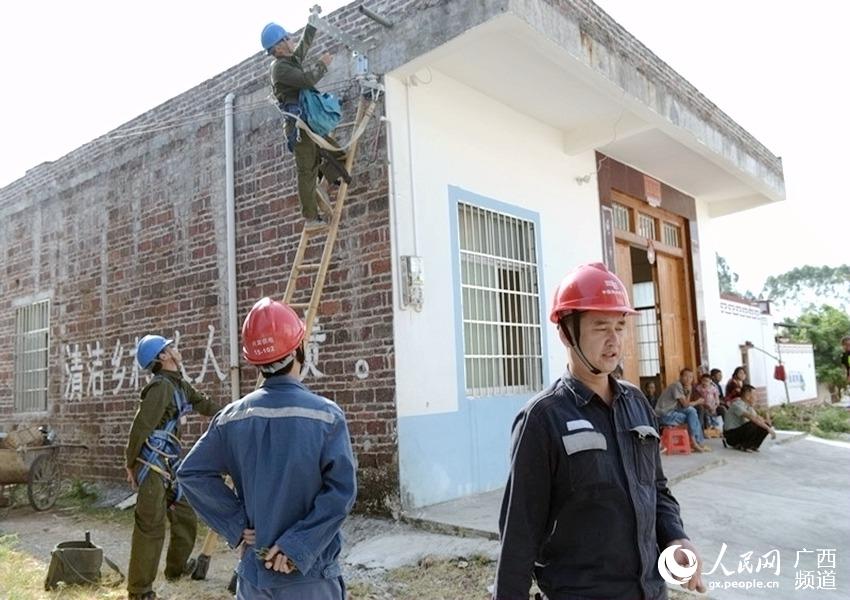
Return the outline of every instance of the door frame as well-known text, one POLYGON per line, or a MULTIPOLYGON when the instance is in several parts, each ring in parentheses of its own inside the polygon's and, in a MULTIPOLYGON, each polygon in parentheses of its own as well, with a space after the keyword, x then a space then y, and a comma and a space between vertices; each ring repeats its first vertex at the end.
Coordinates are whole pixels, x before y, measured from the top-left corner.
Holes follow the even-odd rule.
MULTIPOLYGON (((684 357, 685 366, 695 369, 699 364, 699 335, 695 309, 688 219, 682 216, 661 208, 656 208, 616 189, 610 188, 608 197, 611 207, 615 214, 614 238, 615 246, 619 244, 645 251, 649 250, 650 238, 655 252, 681 261, 685 279, 684 292, 687 317, 686 330, 681 334, 688 347, 684 357), (665 227, 677 230, 678 246, 673 243, 664 243, 673 240, 665 234, 665 227), (636 232, 641 230, 638 222, 641 217, 645 219, 642 224, 647 225, 650 218, 654 227, 643 229, 643 235, 636 232), (623 224, 623 207, 627 211, 629 231, 616 226, 623 224)), ((661 349, 661 385, 665 386, 678 377, 678 373, 670 373, 661 349)), ((653 281, 657 291, 658 283, 657 262, 652 265, 653 281)), ((660 297, 656 293, 656 306, 660 301, 660 297)), ((663 333, 660 337, 662 346, 664 342, 663 333)), ((638 356, 636 345, 633 352, 638 356)), ((635 335, 633 344, 638 343, 635 335)))

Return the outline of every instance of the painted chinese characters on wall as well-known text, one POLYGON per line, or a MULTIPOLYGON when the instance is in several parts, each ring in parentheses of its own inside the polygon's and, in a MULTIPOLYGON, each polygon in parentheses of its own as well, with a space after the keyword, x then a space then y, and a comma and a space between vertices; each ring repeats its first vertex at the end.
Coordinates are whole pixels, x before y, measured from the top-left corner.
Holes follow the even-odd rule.
MULTIPOLYGON (((138 338, 123 340, 119 338, 104 345, 100 341, 64 344, 62 349, 63 371, 63 400, 77 401, 87 398, 100 398, 110 395, 117 395, 126 391, 137 391, 150 380, 150 374, 139 367, 135 357, 138 338)), ((222 368, 213 350, 216 329, 210 323, 202 362, 199 370, 193 375, 192 365, 181 364, 181 373, 186 380, 195 384, 204 382, 209 374, 222 383, 229 377, 222 368)), ((320 378, 326 376, 318 367, 320 345, 328 338, 317 321, 305 349, 306 358, 303 373, 305 378, 320 378)), ((180 349, 181 334, 179 330, 174 330, 173 337, 176 347, 180 349)))

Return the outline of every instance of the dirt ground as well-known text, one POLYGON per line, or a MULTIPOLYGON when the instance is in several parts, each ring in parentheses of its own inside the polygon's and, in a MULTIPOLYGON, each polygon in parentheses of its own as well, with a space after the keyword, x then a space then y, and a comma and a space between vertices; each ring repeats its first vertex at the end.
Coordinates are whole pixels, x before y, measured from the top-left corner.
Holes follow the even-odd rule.
MULTIPOLYGON (((401 523, 352 515, 344 527, 345 544, 342 559, 350 600, 489 600, 488 586, 492 583, 495 572, 495 541, 432 535, 401 523)), ((126 597, 122 585, 97 589, 69 588, 46 594, 42 588, 51 550, 59 541, 82 540, 88 531, 93 541, 104 549, 104 553, 125 571, 128 563, 133 510, 94 509, 75 500, 62 499, 57 507, 42 513, 35 512, 16 494, 14 506, 0 508, 0 560, 8 565, 0 565, 0 600, 118 600, 126 597)), ((236 555, 221 542, 213 555, 206 580, 196 581, 185 579, 175 583, 166 582, 160 573, 154 587, 156 592, 167 600, 233 600, 226 588, 236 562, 236 555)), ((117 582, 115 575, 104 565, 104 583, 117 582)), ((193 556, 199 552, 206 529, 201 527, 193 556)))
MULTIPOLYGON (((39 571, 26 579, 0 575, 0 600, 113 599, 124 597, 123 586, 88 593, 71 589, 47 594, 41 588, 53 547, 61 541, 83 540, 86 532, 90 533, 92 541, 103 548, 105 554, 125 572, 128 563, 132 528, 132 510, 100 509, 83 508, 77 501, 42 513, 36 512, 23 502, 19 494, 15 494, 13 507, 0 508, 0 544, 19 561, 22 569, 39 571), (25 589, 9 589, 12 586, 25 589)), ((349 552, 361 542, 378 538, 416 538, 430 535, 400 523, 355 515, 348 519, 344 528, 345 546, 343 565, 351 600, 405 600, 471 598, 488 598, 487 587, 492 581, 495 566, 490 556, 434 557, 427 555, 410 565, 389 569, 356 565, 346 560, 349 552)), ((236 555, 220 542, 212 557, 207 578, 202 581, 183 580, 176 583, 166 582, 161 575, 164 558, 154 590, 168 600, 233 600, 226 588, 236 562, 236 555)), ((193 557, 200 551, 206 529, 201 525, 193 557)), ((117 577, 104 564, 103 573, 105 583, 115 582, 117 577)))

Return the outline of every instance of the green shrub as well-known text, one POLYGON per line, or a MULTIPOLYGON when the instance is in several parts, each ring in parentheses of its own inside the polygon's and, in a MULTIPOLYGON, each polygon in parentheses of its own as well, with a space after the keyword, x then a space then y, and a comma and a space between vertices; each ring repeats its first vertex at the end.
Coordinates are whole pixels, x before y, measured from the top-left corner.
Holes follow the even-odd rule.
POLYGON ((809 432, 820 437, 835 438, 838 434, 850 432, 850 413, 844 408, 825 405, 818 406, 785 404, 768 409, 774 426, 778 429, 809 432))
POLYGON ((825 407, 819 411, 813 426, 822 431, 836 433, 845 433, 850 432, 850 416, 846 409, 838 407, 825 407))

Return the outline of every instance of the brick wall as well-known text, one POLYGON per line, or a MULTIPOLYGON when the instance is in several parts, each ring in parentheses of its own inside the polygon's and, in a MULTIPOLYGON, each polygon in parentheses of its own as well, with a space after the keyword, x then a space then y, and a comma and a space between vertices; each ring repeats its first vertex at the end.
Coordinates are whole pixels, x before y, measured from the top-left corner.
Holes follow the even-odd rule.
MULTIPOLYGON (((238 316, 241 322, 251 305, 263 295, 282 296, 302 227, 292 157, 285 151, 277 111, 265 102, 267 58, 259 54, 56 161, 38 166, 0 192, 0 338, 14 340, 15 306, 43 294, 51 299, 48 411, 43 414, 19 414, 13 409, 14 346, 8 342, 0 348, 0 427, 8 430, 23 422, 48 422, 64 441, 87 443, 91 450, 65 452, 68 476, 121 480, 124 445, 144 375, 137 372, 132 355, 136 339, 147 332, 177 335, 189 378, 200 379, 196 386, 223 403, 229 399, 224 204, 223 98, 229 91, 237 94, 235 129, 238 316)), ((336 401, 346 411, 360 470, 362 509, 384 511, 394 507, 398 493, 396 446, 388 194, 385 138, 376 117, 365 133, 319 313, 317 371, 305 383, 336 401), (360 359, 369 364, 368 378, 358 379, 353 368, 360 359)), ((338 60, 325 82, 345 96, 345 120, 351 120, 357 101, 356 87, 349 86, 345 60, 338 60)), ((366 19, 350 6, 330 16, 334 22, 351 30, 366 19)), ((190 442, 205 429, 208 420, 194 415, 185 431, 190 442)), ((253 388, 257 371, 244 365, 241 371, 243 393, 253 388)), ((406 8, 407 2, 377 4, 375 9, 406 8)), ((327 39, 319 34, 314 53, 324 51, 327 39)), ((318 257, 318 243, 309 250, 318 257)))

